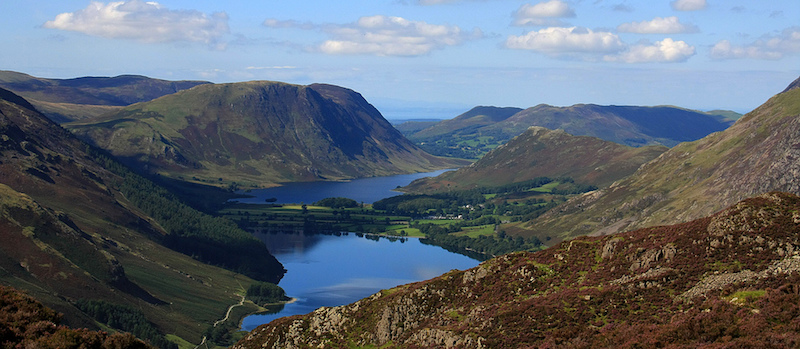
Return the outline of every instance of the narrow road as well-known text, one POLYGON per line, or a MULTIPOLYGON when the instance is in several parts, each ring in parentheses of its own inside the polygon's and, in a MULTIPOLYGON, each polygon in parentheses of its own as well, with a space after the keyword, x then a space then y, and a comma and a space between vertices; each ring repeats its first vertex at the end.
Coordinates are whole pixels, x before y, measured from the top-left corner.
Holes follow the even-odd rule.
POLYGON ((241 298, 240 302, 237 304, 231 305, 228 309, 226 314, 224 318, 219 320, 214 323, 213 327, 215 327, 219 324, 228 320, 230 316, 230 314, 233 309, 234 308, 238 306, 243 306, 243 304, 245 300, 244 294, 241 298))
MULTIPOLYGON (((224 322, 228 320, 232 311, 235 307, 242 306, 243 306, 245 299, 245 298, 244 294, 238 304, 234 304, 230 306, 229 307, 224 318, 217 321, 213 324, 213 327, 217 327, 219 324, 224 322)), ((205 344, 207 349, 209 347, 206 343, 207 339, 205 335, 200 344, 199 344, 193 349, 197 349, 199 348, 205 344)))

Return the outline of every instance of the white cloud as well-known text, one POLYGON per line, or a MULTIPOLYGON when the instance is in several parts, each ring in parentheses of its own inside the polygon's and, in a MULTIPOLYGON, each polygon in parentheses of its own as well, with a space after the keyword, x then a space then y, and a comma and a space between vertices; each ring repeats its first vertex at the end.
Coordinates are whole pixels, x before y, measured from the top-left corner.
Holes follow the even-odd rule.
POLYGON ((723 40, 714 45, 711 49, 710 54, 711 58, 720 60, 731 59, 753 59, 776 60, 784 58, 785 56, 800 53, 800 27, 791 27, 782 31, 781 35, 777 36, 766 36, 750 44, 741 46, 735 45, 727 40, 723 40))
POLYGON ((329 54, 360 54, 386 56, 414 56, 427 54, 434 50, 450 46, 458 45, 467 40, 484 36, 480 31, 466 32, 455 26, 430 24, 422 21, 412 21, 399 17, 377 16, 362 17, 356 23, 340 26, 330 26, 323 28, 332 38, 322 43, 318 48, 322 52, 329 54))
POLYGON ((675 41, 670 38, 665 38, 664 40, 658 41, 651 45, 643 44, 634 45, 626 51, 614 56, 606 56, 604 60, 630 63, 665 63, 684 62, 696 54, 695 47, 689 45, 683 41, 675 41))
POLYGON ((650 21, 623 23, 617 27, 617 31, 621 32, 645 34, 666 34, 689 33, 693 33, 698 31, 697 27, 693 25, 680 23, 678 17, 673 16, 664 18, 657 17, 650 21))
POLYGON ((210 15, 194 10, 170 10, 155 2, 145 2, 138 0, 111 2, 110 3, 92 2, 84 9, 69 13, 60 13, 54 20, 43 23, 45 28, 74 31, 94 36, 115 39, 131 39, 147 43, 187 41, 192 42, 199 42, 220 47, 220 38, 229 32, 227 13, 221 12, 214 13, 210 15))
POLYGON ((569 28, 557 27, 551 27, 536 31, 532 31, 524 35, 518 36, 511 35, 506 42, 506 47, 514 49, 520 49, 536 51, 553 56, 575 53, 598 53, 602 54, 615 53, 625 49, 625 45, 616 34, 608 32, 596 32, 589 29, 576 27, 569 28))
POLYGON ((536 26, 544 26, 546 25, 555 26, 563 24, 555 18, 566 18, 575 17, 575 13, 566 2, 558 0, 549 0, 551 1, 542 2, 535 4, 523 4, 518 10, 513 13, 514 20, 513 24, 519 26, 533 25, 536 26))
POLYGON ((695 54, 695 48, 682 41, 675 41, 669 38, 650 44, 627 45, 614 33, 599 31, 576 27, 570 28, 553 27, 534 31, 521 36, 510 36, 506 42, 506 47, 513 49, 521 49, 535 51, 556 58, 577 58, 591 61, 600 59, 611 62, 632 63, 646 63, 650 62, 659 63, 682 62, 695 54))
POLYGON ((677 11, 696 11, 705 9, 707 5, 706 0, 675 0, 670 3, 673 9, 677 11))

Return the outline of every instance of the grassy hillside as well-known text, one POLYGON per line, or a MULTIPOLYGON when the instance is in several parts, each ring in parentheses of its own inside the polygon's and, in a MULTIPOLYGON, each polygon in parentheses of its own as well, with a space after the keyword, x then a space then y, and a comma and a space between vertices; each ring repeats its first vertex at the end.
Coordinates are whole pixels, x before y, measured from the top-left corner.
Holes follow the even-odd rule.
MULTIPOLYGON (((25 99, 0 88, 0 229, 0 283, 25 290, 48 306, 64 314, 64 323, 78 327, 103 328, 100 324, 80 310, 78 305, 81 300, 89 299, 137 309, 164 335, 171 335, 189 342, 199 343, 206 328, 224 316, 228 306, 239 303, 246 288, 257 281, 238 272, 247 273, 251 277, 276 282, 285 271, 260 242, 237 228, 231 222, 218 220, 188 208, 162 189, 126 168, 98 150, 80 141, 70 133, 40 114, 25 99)), ((258 308, 251 304, 250 311, 258 308)))
POLYGON ((282 182, 353 178, 425 171, 456 166, 454 161, 433 157, 417 148, 390 125, 375 108, 354 91, 335 86, 318 84, 306 86, 261 81, 229 84, 204 85, 151 101, 130 106, 113 115, 72 124, 68 126, 75 133, 110 152, 132 166, 173 178, 215 185, 266 186, 282 182))
POLYGON ((539 177, 570 177, 580 183, 600 187, 604 187, 635 172, 641 165, 655 158, 668 149, 662 146, 651 146, 635 148, 587 136, 572 136, 561 130, 553 131, 539 127, 531 127, 526 132, 495 149, 479 160, 469 166, 431 178, 420 179, 403 188, 407 192, 433 192, 437 191, 467 189, 480 186, 496 186, 529 180, 539 177))
POLYGON ((319 309, 312 313, 279 319, 255 329, 232 348, 315 348, 319 347, 390 348, 695 348, 702 347, 725 348, 774 348, 795 347, 800 340, 800 325, 797 320, 800 309, 800 242, 797 238, 800 228, 796 213, 800 208, 800 197, 784 193, 771 193, 743 201, 715 215, 679 225, 655 227, 604 237, 581 237, 535 253, 520 252, 497 257, 466 271, 454 270, 439 277, 386 290, 349 305, 319 309))

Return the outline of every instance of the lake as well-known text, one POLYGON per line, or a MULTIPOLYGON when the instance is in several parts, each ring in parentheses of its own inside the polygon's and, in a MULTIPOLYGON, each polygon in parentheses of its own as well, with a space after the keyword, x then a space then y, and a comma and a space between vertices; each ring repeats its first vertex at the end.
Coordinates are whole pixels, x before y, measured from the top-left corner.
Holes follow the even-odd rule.
POLYGON ((247 331, 280 317, 309 313, 322 306, 337 306, 351 303, 385 289, 408 283, 430 279, 454 269, 464 270, 477 266, 479 261, 462 255, 449 252, 438 246, 426 245, 413 238, 403 240, 372 237, 359 237, 354 232, 340 236, 330 235, 279 234, 256 234, 288 271, 279 284, 290 297, 297 298, 295 302, 277 308, 275 314, 250 315, 243 320, 242 329, 247 331))
POLYGON ((416 179, 436 176, 449 170, 440 170, 432 172, 399 175, 380 177, 364 178, 347 181, 336 182, 332 181, 316 182, 302 182, 288 183, 278 187, 251 190, 239 193, 254 196, 249 198, 238 198, 230 201, 264 204, 266 199, 273 198, 277 199, 276 203, 303 203, 310 204, 325 198, 334 197, 346 197, 361 202, 369 204, 384 198, 403 194, 393 190, 400 186, 405 186, 416 179))
MULTIPOLYGON (((352 233, 340 235, 268 234, 254 234, 265 243, 268 249, 286 268, 287 272, 279 284, 295 302, 275 307, 272 314, 262 314, 247 316, 242 323, 242 329, 247 331, 280 317, 309 313, 320 307, 345 305, 369 296, 381 290, 408 283, 430 279, 454 269, 464 270, 477 266, 479 261, 435 246, 422 244, 418 239, 391 239, 371 236, 363 237, 352 233)), ((359 202, 372 203, 381 199, 402 194, 391 190, 399 186, 405 186, 415 179, 437 175, 448 170, 433 172, 360 179, 344 182, 289 183, 281 187, 256 190, 246 193, 255 197, 235 200, 247 203, 265 203, 266 198, 276 198, 278 203, 312 203, 328 197, 347 197, 359 202)))

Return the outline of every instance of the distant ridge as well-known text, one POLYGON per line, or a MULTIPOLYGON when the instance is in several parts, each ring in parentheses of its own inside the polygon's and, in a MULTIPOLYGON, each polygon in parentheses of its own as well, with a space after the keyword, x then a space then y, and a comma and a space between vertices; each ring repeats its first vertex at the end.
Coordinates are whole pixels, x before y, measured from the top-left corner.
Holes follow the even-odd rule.
POLYGON ((83 77, 67 79, 53 79, 41 78, 18 72, 0 70, 0 87, 10 90, 28 100, 47 116, 57 122, 62 123, 104 114, 134 103, 147 101, 199 85, 210 83, 203 81, 171 81, 156 79, 138 75, 123 75, 112 77, 83 77))
POLYGON ((406 136, 427 151, 433 154, 477 159, 493 148, 524 132, 529 127, 536 126, 554 130, 560 129, 577 136, 590 136, 628 146, 664 145, 670 148, 681 142, 697 140, 711 133, 723 130, 730 126, 740 115, 731 111, 718 110, 710 112, 703 112, 672 106, 655 106, 651 107, 584 104, 562 107, 541 104, 524 110, 519 108, 477 107, 450 120, 445 120, 427 127, 399 126, 406 136))

